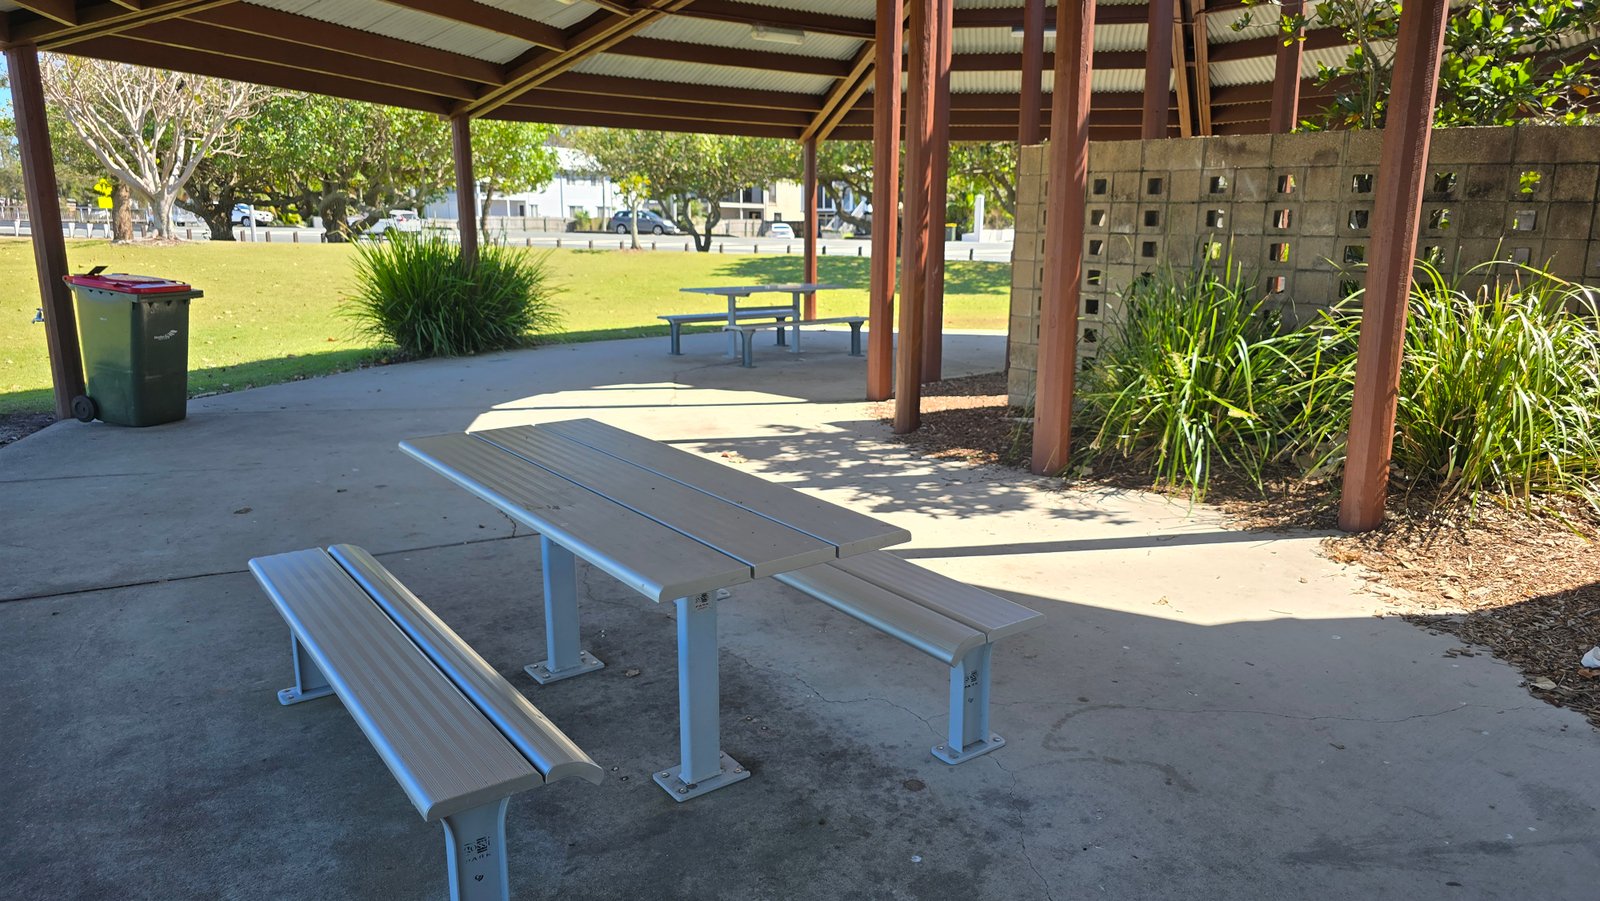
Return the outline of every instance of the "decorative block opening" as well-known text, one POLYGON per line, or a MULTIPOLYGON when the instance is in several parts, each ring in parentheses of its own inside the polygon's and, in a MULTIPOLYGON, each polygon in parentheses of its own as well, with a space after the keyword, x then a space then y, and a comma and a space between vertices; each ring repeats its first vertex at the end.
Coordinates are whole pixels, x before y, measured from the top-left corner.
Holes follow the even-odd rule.
POLYGON ((1362 194, 1371 193, 1373 189, 1374 177, 1371 173, 1358 173, 1353 176, 1351 184, 1352 192, 1362 194))
POLYGON ((1096 227, 1105 227, 1107 220, 1107 212, 1103 209, 1094 209, 1090 211, 1090 225, 1096 227))
POLYGON ((1091 239, 1088 243, 1088 254, 1091 256, 1099 256, 1103 254, 1105 241, 1101 239, 1091 239))
POLYGON ((1531 262, 1531 248, 1525 247, 1513 247, 1510 253, 1510 261, 1514 263, 1523 264, 1527 264, 1531 262))
POLYGON ((1281 194, 1292 194, 1296 188, 1296 181, 1294 175, 1290 174, 1286 174, 1278 176, 1277 183, 1277 192, 1281 194))
POLYGON ((1210 228, 1219 228, 1223 227, 1225 219, 1225 211, 1218 209, 1215 209, 1206 211, 1206 226, 1210 228))
POLYGON ((1357 244, 1355 245, 1346 245, 1343 252, 1343 259, 1346 264, 1359 264, 1365 262, 1366 252, 1366 246, 1357 244))
POLYGON ((1530 232, 1535 230, 1537 221, 1537 210, 1515 210, 1511 223, 1511 230, 1516 231, 1530 232))
POLYGON ((1280 294, 1285 293, 1287 286, 1287 278, 1284 276, 1273 276, 1266 279, 1266 289, 1269 294, 1280 294))
POLYGON ((1103 282, 1103 274, 1101 270, 1093 269, 1086 270, 1085 278, 1086 284, 1092 286, 1100 286, 1103 282))
POLYGON ((1285 263, 1289 261, 1290 257, 1290 242, 1287 242, 1269 244, 1269 260, 1276 262, 1285 263))
POLYGON ((1543 179, 1542 173, 1537 170, 1524 170, 1519 175, 1518 191, 1522 196, 1532 196, 1538 191, 1543 179))
POLYGON ((1215 194, 1225 193, 1228 189, 1228 180, 1226 176, 1212 176, 1209 181, 1209 189, 1210 193, 1215 194))
POLYGON ((1100 299, 1087 296, 1084 300, 1084 315, 1091 316, 1099 315, 1100 310, 1100 299))
POLYGON ((1222 243, 1218 242, 1210 242, 1206 244, 1204 249, 1206 257, 1211 260, 1221 260, 1224 248, 1222 243))
POLYGON ((1153 258, 1157 256, 1157 242, 1151 241, 1146 241, 1141 243, 1141 257, 1146 258, 1153 258))
POLYGON ((1098 343, 1098 329, 1086 328, 1083 331, 1083 342, 1091 344, 1098 343))
POLYGON ((1091 189, 1091 193, 1095 195, 1105 195, 1108 191, 1108 180, 1104 178, 1096 178, 1092 180, 1091 189))
POLYGON ((1444 262, 1444 251, 1442 246, 1434 245, 1424 246, 1421 256, 1422 260, 1432 266, 1441 266, 1444 262))
POLYGON ((1147 180, 1146 193, 1151 196, 1158 196, 1162 194, 1164 189, 1164 179, 1159 177, 1152 177, 1147 180))
POLYGON ((1274 210, 1272 220, 1274 229, 1285 230, 1291 228, 1293 219, 1292 211, 1287 208, 1274 210))
POLYGON ((1348 227, 1353 230, 1365 230, 1369 228, 1371 211, 1362 209, 1350 211, 1348 219, 1348 227))
POLYGON ((1145 227, 1158 227, 1160 224, 1160 212, 1157 210, 1146 210, 1143 215, 1143 219, 1145 227))
POLYGON ((1433 192, 1437 194, 1449 194, 1454 191, 1458 180, 1456 172, 1436 172, 1434 175, 1433 192))
POLYGON ((1353 280, 1342 280, 1339 284, 1339 292, 1342 298, 1348 299, 1362 291, 1362 286, 1360 282, 1353 280))
POLYGON ((1427 227, 1431 230, 1443 230, 1449 227, 1451 220, 1451 210, 1448 208, 1439 208, 1430 212, 1427 227))

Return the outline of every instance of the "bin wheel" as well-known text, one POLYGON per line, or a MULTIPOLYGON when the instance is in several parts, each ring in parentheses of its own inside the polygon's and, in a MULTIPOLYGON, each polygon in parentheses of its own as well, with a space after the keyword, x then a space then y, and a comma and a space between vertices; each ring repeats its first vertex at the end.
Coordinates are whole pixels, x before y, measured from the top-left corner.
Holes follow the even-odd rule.
POLYGON ((82 422, 88 423, 96 419, 97 412, 95 402, 86 395, 80 395, 73 398, 71 405, 71 410, 75 418, 82 422))

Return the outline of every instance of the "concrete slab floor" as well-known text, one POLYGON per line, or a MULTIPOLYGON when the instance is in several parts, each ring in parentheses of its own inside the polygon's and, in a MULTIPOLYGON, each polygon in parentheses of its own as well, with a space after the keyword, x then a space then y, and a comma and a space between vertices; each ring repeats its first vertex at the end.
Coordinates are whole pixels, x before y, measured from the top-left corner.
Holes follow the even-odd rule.
MULTIPOLYGON (((22 898, 440 898, 445 892, 441 830, 421 821, 337 700, 280 708, 273 693, 290 679, 286 630, 243 566, 254 555, 345 540, 371 549, 608 771, 602 786, 570 781, 516 796, 509 811, 511 878, 516 897, 782 899, 1594 898, 1600 890, 1600 745, 1582 718, 1532 700, 1514 670, 1487 657, 1443 658, 1453 640, 1379 617, 1356 572, 1315 554, 1316 535, 1231 532, 1214 512, 1135 493, 1060 491, 1021 473, 927 461, 890 442, 859 401, 864 367, 829 333, 796 357, 764 347, 752 372, 723 359, 718 335, 686 338, 687 357, 665 357, 663 339, 583 345, 385 368, 194 401, 186 422, 143 430, 61 423, 0 452, 0 796, 9 839, 0 849, 0 896, 22 898), (1010 742, 997 753, 952 769, 929 756, 944 727, 946 670, 914 651, 768 580, 738 588, 722 609, 723 748, 754 771, 752 780, 678 806, 648 776, 677 757, 673 615, 587 567, 581 575, 585 642, 609 667, 540 689, 519 668, 542 655, 537 540, 395 450, 406 436, 591 415, 893 521, 915 534, 903 555, 1047 613, 1044 627, 997 646, 994 725, 1010 742)), ((950 335, 948 374, 997 368, 1000 336, 950 335)))

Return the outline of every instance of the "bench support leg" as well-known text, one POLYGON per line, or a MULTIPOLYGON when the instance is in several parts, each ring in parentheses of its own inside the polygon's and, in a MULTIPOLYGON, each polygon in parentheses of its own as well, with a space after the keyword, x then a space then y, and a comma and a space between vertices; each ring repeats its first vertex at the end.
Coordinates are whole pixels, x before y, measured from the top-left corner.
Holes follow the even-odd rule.
POLYGON ((785 323, 789 320, 787 316, 779 316, 775 318, 779 326, 774 329, 776 337, 775 345, 782 346, 787 344, 785 323))
POLYGON ((654 779, 676 801, 684 801, 748 778, 751 773, 720 750, 718 661, 717 657, 716 608, 720 591, 676 599, 678 642, 680 741, 681 762, 679 767, 655 772, 654 779))
POLYGON ((670 355, 682 355, 681 346, 681 323, 674 321, 669 321, 669 327, 670 355))
POLYGON ((745 368, 754 368, 753 359, 753 345, 754 331, 748 330, 744 330, 737 332, 742 338, 742 360, 741 365, 745 368))
POLYGON ((525 667, 525 671, 541 685, 568 678, 603 668, 605 664, 580 647, 576 561, 572 552, 541 535, 547 659, 525 667))
POLYGON ((327 696, 334 692, 320 669, 305 650, 291 629, 291 652, 295 676, 295 685, 282 689, 277 693, 280 704, 286 706, 327 696))
POLYGON ((862 356, 861 343, 861 336, 862 322, 849 322, 851 330, 851 343, 850 356, 862 356))
POLYGON ((509 901, 509 892, 505 832, 505 818, 509 798, 504 798, 443 818, 447 849, 451 901, 509 901))
POLYGON ((947 743, 934 747, 932 754, 947 764, 955 765, 992 751, 1004 745, 1004 738, 989 731, 989 701, 992 644, 984 644, 965 655, 959 663, 951 669, 949 730, 947 743))

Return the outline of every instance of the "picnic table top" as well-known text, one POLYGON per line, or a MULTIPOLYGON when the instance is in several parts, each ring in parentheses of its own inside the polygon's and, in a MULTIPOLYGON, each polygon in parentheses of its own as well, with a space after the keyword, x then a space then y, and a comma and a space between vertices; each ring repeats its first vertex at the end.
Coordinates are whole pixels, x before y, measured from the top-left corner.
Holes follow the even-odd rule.
POLYGON ((821 290, 838 290, 848 288, 846 285, 830 283, 788 283, 782 284, 735 286, 689 287, 681 288, 680 292, 719 295, 742 296, 757 293, 809 293, 821 290))
POLYGON ((579 420, 409 439, 400 448, 534 531, 564 547, 653 600, 664 602, 909 541, 908 531, 733 468, 593 420, 579 420))

